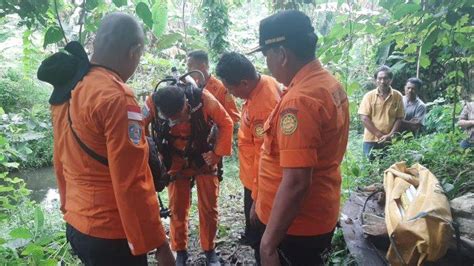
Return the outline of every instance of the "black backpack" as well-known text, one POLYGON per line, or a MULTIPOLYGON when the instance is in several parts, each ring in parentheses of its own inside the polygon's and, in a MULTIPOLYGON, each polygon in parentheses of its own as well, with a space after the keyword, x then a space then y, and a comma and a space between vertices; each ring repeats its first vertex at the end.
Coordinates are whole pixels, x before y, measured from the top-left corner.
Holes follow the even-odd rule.
MULTIPOLYGON (((204 119, 202 97, 203 89, 195 86, 189 83, 179 82, 191 73, 187 73, 179 78, 179 80, 170 78, 162 80, 155 88, 155 92, 160 83, 165 81, 169 82, 173 85, 183 88, 187 100, 190 105, 191 109, 190 113, 191 131, 192 132, 184 151, 178 150, 173 147, 172 142, 176 137, 172 136, 170 133, 170 126, 168 120, 155 116, 151 126, 152 138, 156 145, 158 150, 163 157, 164 166, 168 169, 171 167, 171 159, 173 154, 177 154, 185 158, 199 168, 206 164, 201 154, 209 151, 213 149, 213 143, 211 133, 217 131, 213 129, 213 121, 208 122, 204 119)), ((155 103, 155 93, 152 93, 152 99, 155 103)))

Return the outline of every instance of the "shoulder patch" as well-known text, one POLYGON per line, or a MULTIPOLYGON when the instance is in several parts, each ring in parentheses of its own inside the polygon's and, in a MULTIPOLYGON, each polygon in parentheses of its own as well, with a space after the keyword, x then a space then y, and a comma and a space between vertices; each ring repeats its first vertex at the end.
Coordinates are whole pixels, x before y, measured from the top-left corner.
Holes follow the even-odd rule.
POLYGON ((283 110, 280 114, 280 127, 283 134, 289 136, 287 135, 292 135, 296 130, 298 126, 298 122, 296 114, 298 110, 291 108, 283 110))
POLYGON ((138 121, 130 120, 129 119, 128 126, 128 133, 130 140, 133 144, 138 145, 140 142, 142 135, 142 128, 139 122, 138 121))

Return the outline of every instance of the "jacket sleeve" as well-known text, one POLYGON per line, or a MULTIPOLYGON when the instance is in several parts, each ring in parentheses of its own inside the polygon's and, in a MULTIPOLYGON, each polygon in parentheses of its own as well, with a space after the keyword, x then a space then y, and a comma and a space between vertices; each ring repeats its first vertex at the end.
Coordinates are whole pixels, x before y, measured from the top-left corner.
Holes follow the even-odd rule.
POLYGON ((159 207, 151 173, 148 164, 148 145, 144 135, 143 118, 138 105, 132 95, 122 94, 111 99, 100 107, 98 112, 104 128, 104 134, 106 138, 107 154, 111 179, 118 210, 131 252, 135 255, 143 254, 162 245, 167 239, 159 215, 159 207))
POLYGON ((152 99, 152 94, 148 95, 150 96, 147 96, 144 104, 141 110, 143 116, 143 120, 145 129, 145 134, 148 136, 150 136, 149 127, 150 124, 153 120, 155 116, 156 109, 152 99))
POLYGON ((258 192, 257 188, 258 186, 258 173, 259 169, 260 157, 261 148, 263 144, 263 125, 266 120, 270 114, 271 111, 265 112, 256 113, 254 117, 251 122, 251 126, 253 145, 254 150, 253 175, 253 180, 252 197, 254 200, 257 198, 258 192))
POLYGON ((224 107, 227 112, 231 118, 234 124, 238 123, 240 119, 240 113, 235 101, 235 99, 231 94, 226 91, 225 94, 224 107))
POLYGON ((206 119, 210 119, 217 125, 218 129, 218 134, 214 151, 217 155, 222 156, 226 156, 231 154, 232 148, 233 127, 233 123, 231 118, 222 105, 218 102, 216 98, 210 94, 207 90, 203 90, 202 101, 203 99, 203 112, 206 119))
MULTIPOLYGON (((58 187, 58 190, 60 198, 60 209, 63 214, 65 213, 66 190, 66 186, 64 174, 63 169, 63 165, 60 159, 60 150, 56 141, 55 141, 53 145, 53 162, 56 179, 58 187)), ((52 112, 53 130, 53 138, 58 141, 59 137, 59 127, 60 127, 59 123, 58 116, 64 117, 66 114, 61 115, 54 113, 60 110, 59 107, 52 107, 51 112, 52 112)), ((63 106, 63 111, 66 110, 63 106)))

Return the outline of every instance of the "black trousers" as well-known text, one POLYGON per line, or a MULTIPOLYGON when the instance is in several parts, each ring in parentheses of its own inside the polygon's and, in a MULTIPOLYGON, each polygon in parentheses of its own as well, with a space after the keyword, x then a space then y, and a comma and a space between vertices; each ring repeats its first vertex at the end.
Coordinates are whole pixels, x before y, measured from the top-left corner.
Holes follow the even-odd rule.
POLYGON ((252 191, 244 187, 244 204, 245 226, 245 234, 244 232, 247 242, 252 246, 254 246, 258 241, 259 243, 259 235, 258 228, 257 228, 250 223, 250 212, 253 202, 253 200, 251 196, 252 191))
POLYGON ((70 225, 66 223, 66 237, 71 246, 73 251, 86 266, 118 265, 129 266, 127 265, 147 266, 147 255, 134 256, 131 253, 126 239, 105 239, 89 236, 80 232, 70 225))
MULTIPOLYGON (((280 244, 277 250, 278 252, 281 265, 296 266, 312 266, 323 265, 322 255, 325 251, 330 249, 332 237, 334 230, 326 234, 314 236, 300 236, 286 235, 282 242, 280 244)), ((255 252, 255 258, 259 266, 260 264, 260 256, 259 249, 260 241, 266 228, 263 223, 259 222, 258 228, 259 234, 259 240, 256 246, 254 246, 255 252)))

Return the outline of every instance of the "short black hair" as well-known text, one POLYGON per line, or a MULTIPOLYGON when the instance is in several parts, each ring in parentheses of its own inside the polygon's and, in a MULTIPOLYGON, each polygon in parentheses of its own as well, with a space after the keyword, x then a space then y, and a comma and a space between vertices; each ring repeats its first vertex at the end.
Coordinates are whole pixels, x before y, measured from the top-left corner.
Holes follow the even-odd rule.
POLYGON ((421 89, 421 88, 423 84, 423 82, 419 79, 415 77, 411 77, 413 78, 409 78, 407 81, 408 84, 408 82, 414 84, 417 90, 421 89))
POLYGON ((209 64, 209 62, 208 53, 203 50, 195 50, 189 53, 188 52, 188 57, 192 58, 200 62, 207 64, 209 64))
POLYGON ((216 67, 216 75, 218 76, 226 82, 232 85, 237 85, 243 80, 256 80, 258 77, 258 75, 253 64, 243 55, 235 52, 228 53, 224 53, 221 57, 216 67))
POLYGON ((374 73, 374 79, 377 79, 377 76, 379 72, 383 72, 387 73, 390 79, 393 79, 393 73, 391 69, 389 69, 391 68, 385 65, 383 65, 378 68, 377 69, 374 73))
POLYGON ((167 117, 170 117, 178 113, 182 110, 185 103, 185 94, 184 89, 178 86, 167 86, 160 89, 155 92, 152 99, 157 109, 167 117))

